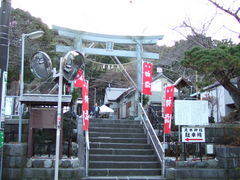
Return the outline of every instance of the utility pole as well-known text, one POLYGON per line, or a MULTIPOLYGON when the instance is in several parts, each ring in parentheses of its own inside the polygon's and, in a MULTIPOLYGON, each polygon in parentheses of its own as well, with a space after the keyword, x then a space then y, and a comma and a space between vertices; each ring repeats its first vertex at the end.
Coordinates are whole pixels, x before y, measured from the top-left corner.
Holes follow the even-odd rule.
POLYGON ((3 128, 2 125, 3 120, 4 122, 5 108, 5 101, 6 91, 7 71, 8 67, 9 49, 9 25, 11 9, 11 0, 3 0, 1 1, 0 16, 0 93, 1 97, 0 106, 0 115, 1 125, 0 127, 3 128))
POLYGON ((4 131, 5 111, 5 103, 6 95, 7 75, 8 66, 9 50, 9 25, 11 9, 11 0, 2 0, 1 2, 0 15, 0 97, 1 95, 0 104, 0 179, 2 179, 2 172, 3 152, 3 142, 4 138, 3 133, 4 135, 4 131))

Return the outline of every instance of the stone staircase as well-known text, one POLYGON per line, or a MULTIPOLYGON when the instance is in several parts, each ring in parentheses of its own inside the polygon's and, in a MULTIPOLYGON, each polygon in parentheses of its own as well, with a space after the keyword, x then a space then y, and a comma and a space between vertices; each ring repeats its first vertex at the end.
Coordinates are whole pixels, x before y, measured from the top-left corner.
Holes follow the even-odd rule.
POLYGON ((161 170, 160 163, 157 158, 151 145, 147 144, 147 136, 144 132, 143 125, 140 124, 140 121, 136 120, 119 120, 97 119, 91 119, 89 132, 90 142, 89 163, 88 179, 156 179, 156 180, 163 179, 161 176, 161 170))

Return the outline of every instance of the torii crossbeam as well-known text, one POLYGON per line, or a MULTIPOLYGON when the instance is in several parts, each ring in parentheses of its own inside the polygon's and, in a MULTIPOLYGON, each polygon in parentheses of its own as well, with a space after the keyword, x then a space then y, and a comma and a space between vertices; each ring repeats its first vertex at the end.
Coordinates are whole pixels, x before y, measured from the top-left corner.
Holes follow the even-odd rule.
POLYGON ((163 39, 163 35, 149 36, 129 36, 113 35, 99 34, 95 33, 76 30, 71 29, 58 26, 53 26, 53 30, 58 32, 59 35, 73 40, 73 46, 56 45, 56 52, 67 52, 72 50, 76 50, 84 54, 94 55, 98 55, 120 57, 129 57, 138 59, 137 68, 137 80, 138 84, 137 88, 140 93, 141 91, 142 74, 141 76, 142 69, 142 59, 159 59, 159 54, 155 53, 147 52, 143 51, 143 45, 155 45, 158 41, 163 39), (130 45, 135 46, 135 51, 119 50, 114 49, 114 44, 126 45, 130 45), (90 42, 94 43, 99 42, 105 44, 105 48, 84 47, 84 42, 90 42))

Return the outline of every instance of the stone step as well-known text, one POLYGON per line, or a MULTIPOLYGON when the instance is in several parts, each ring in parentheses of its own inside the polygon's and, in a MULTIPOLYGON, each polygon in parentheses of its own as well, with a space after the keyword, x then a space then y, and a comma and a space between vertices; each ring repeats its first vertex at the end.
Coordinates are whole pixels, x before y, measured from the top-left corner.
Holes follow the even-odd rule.
POLYGON ((88 177, 81 179, 84 180, 163 180, 166 179, 161 176, 88 176, 88 177))
POLYGON ((113 133, 109 132, 111 133, 106 132, 102 133, 104 132, 90 132, 89 135, 91 137, 109 137, 113 138, 118 137, 125 138, 129 137, 127 138, 145 138, 146 136, 145 134, 141 133, 113 133))
POLYGON ((147 145, 147 138, 118 138, 102 137, 90 137, 90 142, 102 142, 117 143, 140 143, 144 144, 145 142, 147 145))
POLYGON ((89 160, 92 161, 136 161, 137 164, 137 162, 150 161, 157 161, 157 157, 154 155, 107 155, 99 154, 101 155, 97 154, 89 154, 89 160))
POLYGON ((89 164, 89 168, 160 168, 160 163, 156 161, 139 162, 133 161, 124 161, 120 162, 112 161, 90 161, 89 164))
POLYGON ((122 179, 151 179, 162 179, 161 174, 161 165, 157 158, 151 145, 147 144, 147 137, 144 132, 143 125, 141 125, 140 121, 130 120, 117 120, 95 119, 94 120, 90 119, 90 124, 89 133, 90 141, 89 164, 89 172, 88 170, 89 179, 115 179, 117 180, 122 179))
POLYGON ((115 133, 113 132, 118 133, 130 133, 128 132, 137 133, 144 133, 144 132, 143 128, 115 128, 99 127, 89 127, 89 132, 111 132, 115 133))
POLYGON ((93 127, 101 127, 116 128, 142 128, 142 125, 140 124, 122 123, 90 123, 90 125, 88 126, 93 127))
POLYGON ((153 155, 154 153, 155 152, 151 149, 140 149, 142 150, 134 149, 115 149, 103 148, 99 148, 95 149, 94 148, 90 149, 90 154, 100 154, 117 155, 153 155))
POLYGON ((161 169, 159 168, 153 168, 137 169, 139 168, 133 169, 124 169, 120 168, 116 169, 112 168, 89 168, 88 174, 90 175, 88 176, 139 176, 143 175, 145 176, 149 175, 152 176, 157 175, 161 175, 161 169))
POLYGON ((140 124, 140 121, 138 120, 118 120, 120 119, 116 120, 102 119, 96 119, 98 120, 94 119, 90 119, 90 124, 93 123, 102 123, 105 124, 103 123, 109 124, 110 123, 114 123, 121 124, 119 123, 124 124, 140 124))
POLYGON ((119 149, 152 149, 152 146, 148 144, 144 144, 132 143, 104 143, 94 142, 90 142, 90 147, 93 148, 111 148, 116 149, 114 148, 119 149))

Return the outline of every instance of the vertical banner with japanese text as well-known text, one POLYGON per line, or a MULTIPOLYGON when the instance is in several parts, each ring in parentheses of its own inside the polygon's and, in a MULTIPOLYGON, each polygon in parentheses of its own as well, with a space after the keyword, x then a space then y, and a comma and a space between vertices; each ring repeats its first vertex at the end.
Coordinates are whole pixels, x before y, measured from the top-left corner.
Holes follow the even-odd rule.
POLYGON ((142 76, 142 93, 146 95, 152 95, 151 87, 152 81, 152 64, 147 62, 143 62, 143 64, 142 71, 143 69, 142 76))
POLYGON ((74 79, 74 87, 78 87, 82 88, 85 80, 84 73, 85 72, 81 69, 78 69, 77 73, 74 79))
POLYGON ((164 134, 168 134, 171 133, 171 125, 172 113, 174 98, 174 85, 166 87, 165 93, 165 97, 164 112, 164 134))
POLYGON ((89 104, 88 89, 88 81, 84 81, 84 83, 82 89, 82 107, 83 123, 83 129, 86 131, 88 131, 89 123, 89 104))

